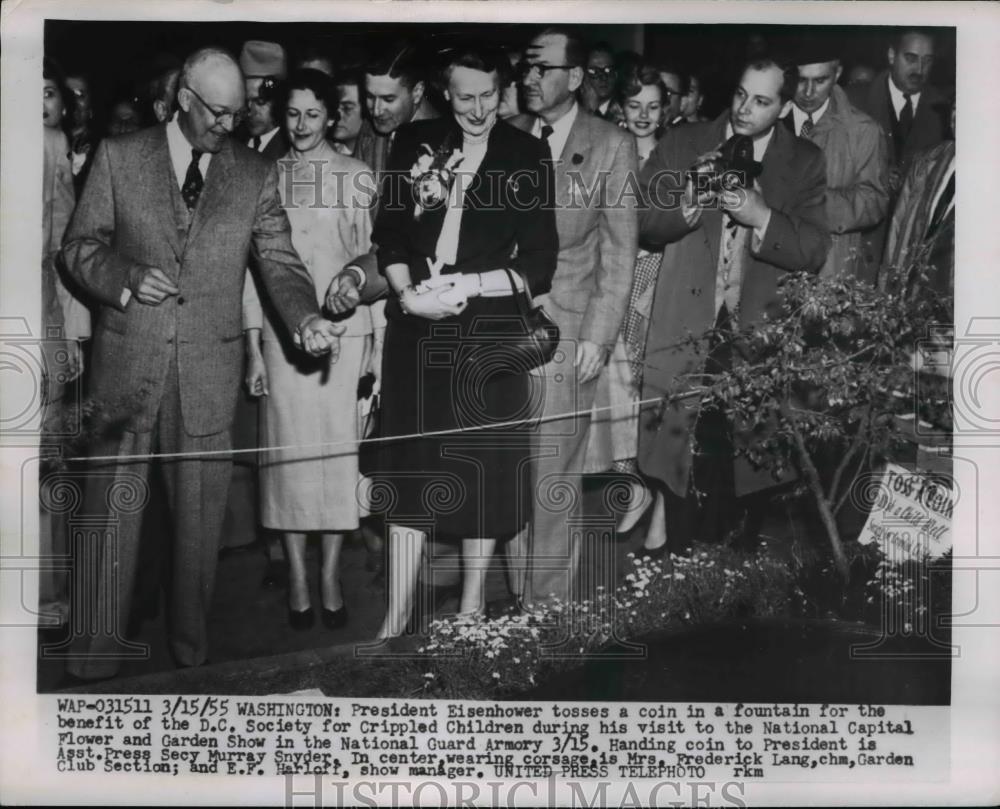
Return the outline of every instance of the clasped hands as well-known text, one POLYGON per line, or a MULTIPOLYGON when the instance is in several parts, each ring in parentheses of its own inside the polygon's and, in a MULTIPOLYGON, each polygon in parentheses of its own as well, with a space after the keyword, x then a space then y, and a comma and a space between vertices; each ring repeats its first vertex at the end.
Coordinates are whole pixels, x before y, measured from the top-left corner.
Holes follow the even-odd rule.
MULTIPOLYGON (((687 223, 691 228, 696 225, 704 208, 718 208, 725 211, 739 224, 754 228, 762 228, 767 224, 770 210, 763 197, 759 183, 755 180, 752 188, 737 187, 732 189, 719 191, 701 190, 696 192, 692 178, 688 177, 686 181, 682 212, 687 223)), ((700 156, 695 162, 696 165, 720 158, 722 153, 716 149, 700 156)))

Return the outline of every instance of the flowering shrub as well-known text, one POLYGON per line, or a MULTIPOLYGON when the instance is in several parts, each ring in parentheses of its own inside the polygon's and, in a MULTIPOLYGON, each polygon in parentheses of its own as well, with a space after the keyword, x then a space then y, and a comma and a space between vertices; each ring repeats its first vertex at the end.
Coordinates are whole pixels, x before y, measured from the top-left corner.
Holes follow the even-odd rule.
POLYGON ((951 551, 939 560, 891 560, 878 552, 878 560, 871 578, 866 583, 867 602, 870 622, 875 622, 897 634, 927 637, 937 634, 931 622, 949 612, 951 605, 951 551))
POLYGON ((419 653, 425 656, 425 694, 439 698, 489 699, 529 689, 562 669, 574 667, 613 643, 640 639, 655 631, 745 617, 763 617, 787 614, 792 594, 793 575, 785 561, 776 557, 765 544, 752 555, 722 546, 696 547, 686 556, 671 555, 668 560, 631 559, 632 568, 615 590, 599 590, 595 599, 579 602, 546 601, 519 615, 505 615, 494 619, 451 616, 433 621, 419 653))

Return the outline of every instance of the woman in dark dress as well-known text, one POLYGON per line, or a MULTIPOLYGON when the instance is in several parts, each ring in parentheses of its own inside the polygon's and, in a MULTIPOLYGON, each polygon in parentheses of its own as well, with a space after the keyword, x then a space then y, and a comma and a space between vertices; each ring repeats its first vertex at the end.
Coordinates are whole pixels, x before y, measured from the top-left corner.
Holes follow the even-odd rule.
POLYGON ((540 417, 541 380, 504 362, 503 337, 524 331, 510 284, 536 295, 548 292, 558 253, 549 151, 541 141, 497 119, 497 112, 508 60, 501 52, 485 47, 453 52, 442 76, 451 114, 442 119, 416 122, 397 130, 372 241, 378 245, 379 266, 390 284, 382 379, 382 434, 401 438, 381 445, 372 498, 376 504, 381 494, 389 530, 389 603, 379 638, 401 635, 411 612, 422 550, 426 539, 461 541, 464 580, 459 614, 475 614, 483 611, 485 578, 497 539, 506 539, 527 523, 529 505, 530 419, 540 417))

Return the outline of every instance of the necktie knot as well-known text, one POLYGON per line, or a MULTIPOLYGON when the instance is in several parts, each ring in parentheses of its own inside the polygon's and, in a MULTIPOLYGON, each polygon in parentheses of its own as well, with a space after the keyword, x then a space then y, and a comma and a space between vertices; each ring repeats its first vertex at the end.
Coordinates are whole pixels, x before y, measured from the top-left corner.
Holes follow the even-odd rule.
POLYGON ((814 122, 813 118, 810 113, 802 124, 800 131, 800 136, 804 137, 811 133, 814 127, 814 122))
POLYGON ((540 136, 542 140, 548 140, 554 131, 551 125, 546 124, 541 127, 541 131, 540 136))
POLYGON ((252 148, 256 151, 260 151, 260 147, 262 142, 262 138, 258 135, 254 135, 252 138, 252 148))

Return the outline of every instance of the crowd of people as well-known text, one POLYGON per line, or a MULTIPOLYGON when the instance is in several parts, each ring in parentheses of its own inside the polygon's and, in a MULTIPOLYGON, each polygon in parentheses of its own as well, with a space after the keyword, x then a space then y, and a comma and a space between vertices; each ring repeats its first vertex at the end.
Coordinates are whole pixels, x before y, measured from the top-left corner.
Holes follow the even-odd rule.
MULTIPOLYGON (((469 42, 430 55, 412 43, 392 43, 355 66, 309 47, 292 62, 280 42, 247 40, 237 58, 218 46, 160 59, 140 94, 116 101, 100 128, 85 75, 66 76, 51 53, 44 70, 45 191, 43 281, 45 323, 82 347, 47 396, 54 413, 73 384, 104 404, 142 391, 123 428, 88 447, 87 513, 109 515, 111 486, 146 487, 153 463, 161 463, 174 530, 169 616, 170 648, 179 665, 201 665, 208 656, 206 625, 227 505, 266 529, 267 583, 287 585, 289 625, 299 630, 315 623, 306 562, 307 536, 320 535, 322 621, 336 630, 349 620, 340 582, 340 551, 348 535, 363 540, 388 577, 382 639, 404 634, 420 582, 461 586, 460 616, 484 612, 486 571, 502 546, 516 607, 581 597, 581 531, 568 520, 588 473, 620 473, 632 488, 619 534, 652 511, 640 554, 652 557, 741 531, 752 542, 775 479, 734 456, 729 415, 692 394, 676 396, 679 381, 730 361, 724 341, 690 343, 687 334, 726 334, 773 313, 783 273, 848 274, 878 285, 884 267, 933 241, 938 290, 949 293, 953 276, 954 105, 929 83, 936 41, 927 31, 899 30, 887 45, 887 69, 844 72, 836 40, 803 35, 791 54, 750 49, 722 114, 707 120, 699 69, 587 42, 573 29, 557 25, 509 47, 469 42), (508 346, 523 339, 530 308, 539 306, 559 330, 559 343, 546 362, 513 364, 508 346), (736 192, 717 181, 728 155, 741 149, 748 167, 736 192)), ((84 680, 115 676, 140 567, 141 506, 113 513, 115 531, 90 547, 73 605, 84 613, 68 672, 84 680)), ((43 575, 42 613, 68 620, 66 580, 43 575)), ((65 554, 66 534, 47 513, 41 551, 65 554)))

